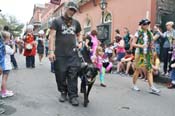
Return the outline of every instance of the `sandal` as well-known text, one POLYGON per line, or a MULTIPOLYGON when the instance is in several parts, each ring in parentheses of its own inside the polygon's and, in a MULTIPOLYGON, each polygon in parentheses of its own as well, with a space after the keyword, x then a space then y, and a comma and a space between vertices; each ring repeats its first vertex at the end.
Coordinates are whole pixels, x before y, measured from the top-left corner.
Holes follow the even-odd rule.
POLYGON ((168 83, 168 89, 174 89, 175 88, 175 84, 170 83, 169 85, 168 83))

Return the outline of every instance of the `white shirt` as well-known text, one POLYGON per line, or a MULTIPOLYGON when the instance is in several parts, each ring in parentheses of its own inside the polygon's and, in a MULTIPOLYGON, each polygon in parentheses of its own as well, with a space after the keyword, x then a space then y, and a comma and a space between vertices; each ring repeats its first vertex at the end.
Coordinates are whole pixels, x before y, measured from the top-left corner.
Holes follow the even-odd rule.
POLYGON ((10 47, 9 45, 5 45, 5 54, 6 52, 5 57, 5 69, 3 70, 11 70, 12 68, 11 60, 10 55, 13 55, 15 51, 15 50, 10 47))
POLYGON ((106 48, 105 51, 105 53, 113 53, 112 49, 110 48, 106 48))
MULTIPOLYGON (((144 32, 144 38, 143 36, 144 45, 148 44, 148 36, 146 32, 144 32)), ((135 35, 135 36, 138 40, 139 36, 139 32, 136 32, 135 35)), ((140 52, 139 53, 139 48, 136 48, 136 49, 135 53, 139 54, 140 52)))

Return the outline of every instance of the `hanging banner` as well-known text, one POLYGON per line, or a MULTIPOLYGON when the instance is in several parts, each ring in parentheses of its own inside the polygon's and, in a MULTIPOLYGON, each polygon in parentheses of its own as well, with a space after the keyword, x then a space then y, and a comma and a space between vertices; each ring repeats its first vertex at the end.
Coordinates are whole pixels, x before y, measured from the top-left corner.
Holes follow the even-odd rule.
POLYGON ((62 0, 50 0, 50 3, 58 5, 60 5, 61 1, 62 0))

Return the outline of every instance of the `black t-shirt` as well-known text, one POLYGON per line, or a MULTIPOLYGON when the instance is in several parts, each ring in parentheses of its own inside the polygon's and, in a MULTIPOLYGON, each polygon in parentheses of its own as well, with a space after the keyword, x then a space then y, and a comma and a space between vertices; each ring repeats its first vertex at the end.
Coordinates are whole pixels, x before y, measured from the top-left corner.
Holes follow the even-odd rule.
POLYGON ((74 52, 74 48, 76 48, 77 39, 75 38, 77 38, 77 34, 81 31, 81 27, 79 22, 77 20, 73 19, 72 20, 72 25, 68 27, 65 22, 63 17, 59 17, 54 20, 53 21, 51 25, 51 29, 55 29, 56 31, 55 48, 55 53, 56 57, 61 56, 70 56, 74 55, 75 51, 74 52))

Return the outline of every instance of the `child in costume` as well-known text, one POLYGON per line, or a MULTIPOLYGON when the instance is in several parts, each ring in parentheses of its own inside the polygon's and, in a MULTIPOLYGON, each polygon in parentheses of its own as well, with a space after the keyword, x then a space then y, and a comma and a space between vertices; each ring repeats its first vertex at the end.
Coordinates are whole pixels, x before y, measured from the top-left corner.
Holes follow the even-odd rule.
POLYGON ((102 47, 100 46, 98 46, 96 50, 96 55, 94 63, 99 70, 99 75, 101 84, 99 84, 103 87, 107 87, 106 86, 104 83, 104 78, 106 70, 103 66, 103 57, 104 53, 102 47))

